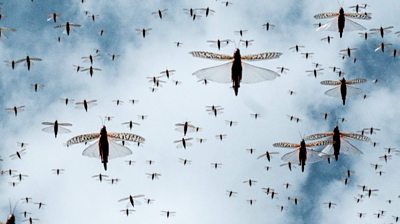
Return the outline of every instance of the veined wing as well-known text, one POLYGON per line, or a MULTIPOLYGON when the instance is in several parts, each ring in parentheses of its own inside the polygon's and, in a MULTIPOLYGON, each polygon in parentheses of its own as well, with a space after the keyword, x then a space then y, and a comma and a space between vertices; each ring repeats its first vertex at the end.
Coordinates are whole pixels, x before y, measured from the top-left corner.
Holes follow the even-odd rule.
POLYGON ((344 13, 345 16, 348 17, 356 19, 370 20, 372 18, 370 13, 344 13))
POLYGON ((244 83, 255 83, 264 81, 268 80, 272 80, 280 76, 277 72, 264 68, 259 67, 243 62, 242 63, 242 80, 240 80, 244 83))
POLYGON ((342 139, 341 142, 341 150, 340 148, 341 152, 342 152, 346 154, 352 154, 350 155, 359 154, 363 154, 362 151, 360 151, 357 147, 353 145, 348 141, 344 139, 342 139))
POLYGON ((353 133, 341 133, 341 137, 342 136, 346 138, 350 138, 361 141, 370 141, 370 138, 364 135, 353 133))
POLYGON ((254 61, 261 60, 275 59, 280 57, 283 54, 280 52, 265 52, 261 53, 255 54, 241 56, 241 59, 244 60, 250 60, 254 61))
POLYGON ((53 127, 54 123, 52 122, 43 122, 40 124, 45 125, 52 125, 53 127))
POLYGON ((328 145, 321 150, 320 156, 329 156, 334 155, 334 149, 332 144, 328 145))
MULTIPOLYGON (((62 127, 59 126, 58 129, 58 133, 63 134, 72 132, 69 129, 62 127)), ((50 133, 54 133, 54 126, 49 126, 51 127, 46 127, 42 129, 42 131, 50 133)))
POLYGON ((299 164, 299 150, 295 150, 286 154, 281 157, 281 160, 288 162, 290 162, 294 164, 299 164))
MULTIPOLYGON (((293 163, 294 164, 298 164, 300 163, 299 158, 299 150, 295 150, 291 152, 284 155, 283 155, 281 159, 284 161, 293 163)), ((314 163, 323 160, 323 157, 319 156, 320 152, 315 151, 313 150, 307 149, 307 156, 306 163, 314 163)))
POLYGON ((348 18, 346 18, 345 21, 345 25, 344 30, 347 31, 352 31, 367 30, 365 27, 355 22, 348 18))
POLYGON ((127 156, 132 154, 132 151, 127 147, 117 143, 113 141, 109 141, 109 159, 119 158, 122 157, 127 156))
POLYGON ((320 141, 308 143, 305 145, 308 147, 312 147, 325 145, 332 144, 332 140, 322 140, 320 141))
POLYGON ((86 148, 84 150, 82 153, 83 156, 85 156, 93 158, 97 158, 97 159, 101 158, 99 152, 99 144, 98 146, 99 141, 97 141, 93 143, 86 148))
POLYGON ((311 135, 304 137, 304 140, 315 140, 327 137, 333 136, 333 132, 327 132, 325 133, 320 133, 311 135))
POLYGON ((233 57, 229 55, 220 54, 208 52, 202 51, 191 51, 193 52, 188 52, 194 57, 204 58, 208 59, 221 60, 233 60, 233 57))
POLYGON ((58 123, 59 126, 72 126, 72 124, 68 123, 58 123))
MULTIPOLYGON (((345 21, 344 31, 356 31, 365 30, 367 29, 363 26, 347 18, 345 21)), ((338 31, 338 19, 336 18, 332 19, 332 20, 318 28, 317 31, 321 30, 328 31, 338 31)))
POLYGON ((341 95, 340 86, 337 86, 337 87, 330 89, 325 92, 326 95, 333 97, 341 97, 341 95))
MULTIPOLYGON (((187 128, 187 133, 192 133, 196 131, 196 127, 192 125, 188 125, 187 128)), ((176 126, 175 130, 180 132, 184 132, 184 125, 182 124, 176 124, 178 125, 174 125, 176 126)))
POLYGON ((352 80, 348 80, 347 79, 346 84, 356 84, 368 82, 367 81, 366 79, 354 79, 352 80))
POLYGON ((193 73, 198 79, 203 80, 208 80, 220 83, 228 83, 232 82, 231 75, 231 70, 233 62, 229 62, 224 64, 212 67, 202 69, 197 71, 193 73))
POLYGON ((129 133, 114 133, 111 132, 107 133, 107 136, 115 140, 124 141, 128 141, 135 142, 144 143, 145 139, 142 137, 141 136, 129 133))
POLYGON ((74 137, 68 140, 66 144, 67 144, 67 146, 74 144, 82 143, 87 142, 93 141, 94 140, 98 138, 99 138, 100 134, 98 133, 91 133, 93 134, 89 134, 79 135, 74 137))
POLYGON ((347 85, 346 86, 347 92, 347 96, 355 96, 361 94, 362 94, 363 91, 359 88, 354 87, 347 85))
POLYGON ((321 13, 314 15, 314 18, 317 19, 325 19, 329 18, 336 17, 340 14, 336 12, 327 12, 325 13, 321 13))
POLYGON ((309 149, 307 149, 307 156, 306 163, 313 163, 318 162, 324 159, 325 158, 320 156, 321 152, 316 151, 309 149))
POLYGON ((321 81, 320 84, 325 85, 339 85, 342 83, 340 81, 328 80, 323 80, 325 81, 321 81))
POLYGON ((273 145, 274 147, 287 148, 296 148, 301 146, 298 144, 289 143, 285 142, 280 142, 278 143, 274 143, 273 145))

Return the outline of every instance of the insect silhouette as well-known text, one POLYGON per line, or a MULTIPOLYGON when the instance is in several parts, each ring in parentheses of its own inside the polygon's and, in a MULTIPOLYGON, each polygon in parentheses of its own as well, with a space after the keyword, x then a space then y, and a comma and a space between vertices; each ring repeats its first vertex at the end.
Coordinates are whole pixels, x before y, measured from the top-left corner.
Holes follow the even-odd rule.
POLYGON ((279 52, 267 52, 256 54, 241 56, 239 49, 236 49, 233 56, 202 51, 197 51, 189 52, 195 57, 197 57, 209 59, 226 61, 230 61, 230 62, 220 65, 212 67, 199 70, 193 73, 197 78, 201 80, 205 79, 216 82, 221 83, 231 83, 235 94, 237 97, 241 82, 246 83, 255 83, 264 81, 268 80, 272 80, 281 75, 271 70, 264 68, 258 67, 241 61, 243 60, 254 61, 260 60, 275 59, 280 57, 283 54, 279 52))
POLYGON ((350 18, 366 20, 370 20, 371 18, 370 14, 368 13, 345 13, 343 8, 341 7, 339 11, 340 12, 334 13, 336 12, 331 12, 321 13, 314 16, 315 19, 324 19, 333 18, 331 21, 317 28, 317 31, 322 30, 334 31, 338 31, 340 36, 340 38, 342 38, 344 30, 349 31, 362 30, 366 30, 366 28, 359 24, 351 20, 350 18))
POLYGON ((340 132, 338 126, 336 126, 332 132, 320 133, 311 135, 304 138, 306 140, 315 140, 323 138, 332 138, 331 144, 327 145, 321 152, 326 155, 334 155, 336 161, 337 160, 340 153, 340 149, 344 153, 353 155, 354 154, 362 154, 362 152, 349 141, 351 139, 361 141, 370 141, 370 138, 360 134, 352 133, 340 132))
POLYGON ((336 87, 326 91, 325 94, 329 96, 336 97, 341 97, 344 106, 345 104, 347 95, 348 96, 353 96, 358 95, 362 93, 362 90, 358 88, 351 86, 351 85, 363 83, 367 81, 366 79, 359 79, 347 80, 343 77, 342 79, 337 81, 331 80, 326 80, 319 82, 323 85, 329 85, 338 86, 336 87))
POLYGON ((282 160, 288 162, 300 164, 298 165, 302 167, 302 172, 304 172, 304 167, 306 164, 306 162, 311 163, 317 162, 321 160, 323 158, 319 156, 320 152, 318 152, 308 148, 308 147, 312 147, 326 145, 330 143, 329 141, 321 141, 309 143, 306 144, 304 138, 299 144, 283 142, 275 143, 273 145, 274 147, 287 148, 293 148, 297 149, 293 151, 282 156, 282 160))
POLYGON ((42 129, 42 131, 51 133, 53 132, 55 136, 56 139, 58 134, 59 133, 70 133, 70 130, 66 128, 62 127, 65 126, 72 126, 72 124, 68 123, 60 123, 56 120, 53 122, 42 122, 42 125, 51 125, 48 127, 46 127, 42 129))
POLYGON ((112 159, 126 156, 132 154, 132 151, 128 148, 115 142, 117 141, 128 141, 133 142, 144 143, 145 139, 142 137, 134 134, 128 133, 110 133, 106 131, 106 126, 103 126, 100 131, 100 133, 85 134, 76 136, 72 138, 67 141, 67 146, 75 144, 84 143, 96 140, 97 138, 97 141, 86 148, 82 153, 82 155, 94 158, 100 159, 103 164, 105 170, 107 170, 107 164, 109 159, 112 159))

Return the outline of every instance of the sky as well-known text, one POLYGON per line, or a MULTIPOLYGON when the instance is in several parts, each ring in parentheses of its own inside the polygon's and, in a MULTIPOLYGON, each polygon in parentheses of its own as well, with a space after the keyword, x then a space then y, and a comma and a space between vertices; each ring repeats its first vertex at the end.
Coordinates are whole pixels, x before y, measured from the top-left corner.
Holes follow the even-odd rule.
POLYGON ((327 1, 323 0, 237 1, 227 7, 221 1, 205 0, 195 2, 186 0, 168 1, 117 1, 71 0, 58 1, 21 0, 2 2, 0 26, 15 28, 16 32, 7 32, 0 39, 0 61, 18 60, 28 56, 42 58, 33 64, 29 72, 21 62, 13 70, 7 63, 0 63, 0 102, 1 112, 0 170, 14 169, 28 176, 21 181, 7 175, 0 176, 0 221, 4 222, 10 212, 9 203, 16 206, 17 224, 26 220, 19 212, 29 211, 37 223, 206 223, 390 223, 399 215, 400 197, 398 154, 392 153, 387 162, 379 158, 387 153, 385 147, 398 147, 399 78, 396 74, 400 67, 398 57, 393 57, 392 51, 399 48, 397 32, 399 1, 327 1), (299 143, 305 135, 331 131, 338 124, 342 131, 356 133, 364 128, 379 128, 376 134, 369 136, 376 144, 352 141, 364 154, 360 155, 341 154, 338 161, 307 164, 304 172, 295 164, 291 172, 280 158, 293 149, 274 148, 272 144, 278 142, 299 143), (204 51, 232 55, 236 48, 240 48, 242 55, 266 52, 283 52, 279 59, 247 62, 253 65, 277 71, 280 65, 291 69, 274 80, 253 84, 242 84, 236 97, 230 85, 211 82, 204 86, 193 74, 197 70, 218 65, 224 62, 191 57, 190 51, 204 51), (128 144, 134 154, 110 161, 106 172, 99 160, 82 156, 82 152, 87 146, 80 144, 66 147, 67 140, 77 135, 99 132, 103 124, 112 132, 129 132, 145 137, 145 143, 139 146, 128 144), (338 12, 340 7, 349 12, 351 5, 368 3, 366 11, 372 14, 372 20, 354 20, 368 29, 395 26, 384 38, 370 32, 367 41, 356 31, 345 31, 342 39, 337 32, 317 31, 313 24, 330 20, 315 20, 313 15, 324 12, 338 12), (348 98, 344 107, 340 98, 327 96, 324 92, 332 87, 319 84, 323 80, 339 80, 338 75, 331 70, 332 66, 341 67, 346 79, 365 78, 368 82, 356 86, 364 90, 361 95, 348 98), (202 128, 200 132, 187 134, 193 145, 184 149, 173 142, 182 138, 183 134, 175 130, 175 124, 186 121, 202 128), (55 135, 43 131, 41 122, 71 122, 71 133, 55 135), (154 201, 148 205, 143 198, 128 217, 119 210, 131 208, 126 202, 118 202, 122 197, 141 194, 154 201), (177 70, 153 93, 148 77, 159 76, 166 69, 177 70), (101 69, 91 76, 86 72, 76 72, 76 65, 86 68, 91 65, 81 57, 96 55, 98 49, 100 56, 94 59, 93 67, 101 69), (216 13, 193 20, 183 9, 212 8, 216 13), (355 199, 363 191, 358 185, 380 190, 369 198, 365 196, 359 204, 355 199), (75 107, 75 102, 96 99, 98 104, 87 111, 75 107), (219 50, 206 41, 228 38, 235 41, 219 50), (16 142, 28 142, 23 159, 13 159, 9 156, 20 149, 16 142), (121 180, 116 184, 101 182, 91 177, 101 173, 121 180), (82 25, 73 29, 69 35, 54 26, 68 22, 82 25), (223 113, 215 117, 206 111, 206 106, 223 106, 223 113), (315 78, 305 71, 313 69, 318 62, 324 70, 315 78), (290 48, 296 45, 305 46, 299 51, 315 53, 308 59, 290 48), (341 58, 340 49, 357 48, 350 58, 341 58), (32 197, 33 201, 47 204, 40 210, 36 204, 22 202, 23 197, 32 197), (267 151, 280 153, 273 155, 271 161, 256 158, 267 151), (5 109, 22 105, 26 107, 16 116, 5 109), (131 120, 141 124, 131 130, 121 123, 131 120), (278 193, 273 200, 261 188, 272 188, 278 193), (162 20, 151 13, 160 9, 168 9, 162 20), (48 13, 60 13, 57 23, 47 20, 48 13), (144 39, 135 29, 152 28, 144 39), (239 43, 240 39, 255 40, 248 48, 239 43), (159 179, 151 180, 145 173, 161 173, 159 179), (61 99, 66 97, 76 100, 67 107, 61 99), (270 31, 262 28, 266 22, 276 25, 270 31), (241 29, 248 30, 242 38, 233 32, 241 29), (343 184, 348 169, 352 172, 348 184, 343 184), (35 82, 44 85, 36 93, 32 87, 35 82), (175 211, 174 216, 168 218, 160 211, 175 211), (385 42, 385 52, 375 50, 381 42, 385 42), (381 177, 370 165, 380 164, 381 177), (328 35, 333 37, 331 44, 320 40, 328 35), (238 121, 237 125, 229 127, 225 120, 238 121), (291 121, 287 115, 301 118, 299 123, 291 121), (191 160, 189 165, 180 164, 180 158, 191 160), (58 177, 51 169, 65 169, 58 177), (226 133, 226 138, 221 141, 214 136, 226 133), (231 190, 239 193, 232 198, 226 193, 231 190), (211 163, 223 163, 220 168, 214 169, 211 163), (326 202, 335 202, 334 208, 328 209, 326 202), (127 160, 135 160, 134 165, 128 167, 127 160), (258 182, 251 186, 246 181, 250 179, 258 182), (196 142, 196 138, 208 139, 203 143, 196 142), (120 55, 112 62, 110 54, 120 55), (298 205, 288 198, 299 198, 298 205), (115 103, 116 99, 124 101, 120 106, 115 103), (329 114, 327 121, 322 117, 325 112, 329 114), (94 22, 86 14, 95 15, 94 22), (365 217, 359 218, 357 213, 365 213, 365 217), (250 115, 261 114, 256 120, 250 115), (179 47, 175 46, 177 41, 184 43, 179 47), (110 121, 105 120, 106 115, 113 117, 110 121), (132 105, 130 99, 140 100, 132 105), (256 149, 252 155, 247 148, 256 149), (283 183, 291 183, 287 190, 283 183), (378 219, 376 214, 385 211, 378 219), (173 80, 182 82, 176 86, 173 80))

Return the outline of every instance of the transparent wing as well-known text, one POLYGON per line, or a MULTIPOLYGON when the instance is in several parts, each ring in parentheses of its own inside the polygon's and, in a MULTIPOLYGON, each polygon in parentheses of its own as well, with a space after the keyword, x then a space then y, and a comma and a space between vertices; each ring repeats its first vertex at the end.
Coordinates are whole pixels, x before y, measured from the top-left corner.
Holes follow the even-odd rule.
POLYGON ((79 135, 74 137, 68 140, 66 144, 67 144, 67 146, 74 144, 84 143, 85 142, 89 142, 94 140, 98 138, 99 138, 100 134, 98 133, 91 133, 93 134, 89 134, 79 135))
MULTIPOLYGON (((192 125, 188 125, 187 132, 187 133, 191 133, 196 132, 196 127, 192 125)), ((177 125, 175 129, 175 130, 180 132, 184 132, 184 126, 177 125)))
MULTIPOLYGON (((345 22, 344 31, 356 31, 365 30, 367 29, 363 26, 349 19, 346 19, 345 22)), ((338 31, 338 19, 336 18, 332 19, 332 20, 318 28, 317 31, 321 30, 328 31, 338 31)))
POLYGON ((101 158, 99 152, 99 150, 98 141, 97 141, 93 143, 86 148, 85 149, 82 153, 83 156, 85 156, 93 158, 97 158, 97 159, 101 158))
POLYGON ((334 150, 333 145, 328 145, 322 149, 320 155, 321 156, 329 156, 334 155, 334 150))
POLYGON ((347 85, 346 86, 347 92, 347 96, 355 96, 361 94, 362 94, 363 91, 359 88, 354 87, 347 85))
POLYGON ((344 139, 342 139, 341 142, 341 149, 340 149, 343 153, 352 155, 357 154, 363 154, 362 151, 360 151, 357 147, 353 145, 348 141, 344 139))
POLYGON ((135 142, 144 143, 145 139, 142 137, 141 136, 129 133, 114 133, 110 132, 106 134, 108 135, 107 136, 113 139, 123 141, 128 141, 135 142))
POLYGON ((307 156, 306 163, 313 163, 318 162, 324 159, 324 158, 320 156, 320 152, 308 149, 307 150, 307 156))
POLYGON ((280 52, 264 52, 262 53, 254 54, 242 56, 241 57, 242 60, 250 60, 254 61, 261 60, 275 59, 280 57, 283 54, 280 52))
POLYGON ((109 159, 119 158, 122 157, 127 156, 132 154, 132 152, 129 148, 119 144, 113 141, 109 141, 109 159))
POLYGON ((228 83, 232 82, 231 75, 232 62, 230 62, 224 64, 212 67, 202 69, 197 71, 193 73, 198 79, 203 80, 208 80, 220 83, 228 83))
POLYGON ((354 79, 352 80, 348 80, 347 79, 346 84, 356 84, 368 82, 367 81, 366 79, 354 79))
POLYGON ((339 85, 342 83, 340 81, 328 80, 323 80, 325 81, 321 81, 320 84, 325 85, 339 85))
POLYGON ((336 87, 326 91, 325 94, 332 97, 341 97, 341 95, 340 86, 336 87))
POLYGON ((336 17, 340 14, 335 12, 328 12, 326 13, 321 13, 314 15, 314 18, 317 19, 325 19, 329 18, 336 17))
POLYGON ((371 13, 345 13, 344 15, 347 17, 349 17, 357 19, 370 20, 372 18, 370 14, 371 13))
POLYGON ((289 143, 285 142, 280 142, 278 143, 274 143, 273 145, 274 147, 287 148, 296 148, 301 146, 298 144, 289 143))
POLYGON ((277 72, 264 68, 259 67, 243 62, 242 63, 242 80, 240 80, 244 83, 255 83, 264 81, 268 80, 272 80, 280 76, 277 72))
POLYGON ((69 133, 72 132, 68 129, 60 126, 58 128, 58 133, 61 134, 69 133))
POLYGON ((355 22, 350 19, 346 18, 345 23, 345 24, 344 30, 347 31, 354 31, 365 30, 367 29, 363 26, 355 22))
MULTIPOLYGON (((299 150, 295 150, 291 152, 284 155, 283 155, 281 159, 284 161, 293 163, 294 164, 298 164, 300 163, 299 158, 299 150)), ((307 149, 307 156, 306 163, 314 163, 322 160, 325 159, 321 157, 319 152, 313 150, 307 149)))
POLYGON ((232 56, 228 55, 214 53, 202 51, 191 51, 193 52, 188 52, 194 57, 204 58, 208 59, 221 60, 232 60, 233 58, 232 56))
POLYGON ((350 138, 361 141, 370 141, 370 138, 364 135, 353 133, 341 133, 341 135, 347 138, 350 138))
POLYGON ((284 161, 293 163, 294 164, 299 164, 299 152, 298 150, 294 150, 294 151, 288 153, 284 155, 283 155, 281 159, 284 161))
POLYGON ((323 138, 332 136, 334 134, 331 132, 328 132, 324 133, 320 133, 311 135, 304 137, 304 140, 315 140, 323 138))
MULTIPOLYGON (((59 126, 58 129, 58 133, 63 134, 72 132, 69 129, 65 128, 59 126)), ((49 126, 51 127, 46 127, 41 130, 48 133, 54 133, 54 126, 49 126)))

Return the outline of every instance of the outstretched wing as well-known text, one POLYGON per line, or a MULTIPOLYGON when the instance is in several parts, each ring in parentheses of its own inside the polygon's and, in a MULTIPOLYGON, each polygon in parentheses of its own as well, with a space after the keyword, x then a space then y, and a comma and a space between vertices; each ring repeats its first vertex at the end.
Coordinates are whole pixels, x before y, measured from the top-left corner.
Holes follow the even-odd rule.
POLYGON ((89 134, 79 135, 74 137, 68 140, 66 144, 67 144, 67 146, 74 144, 84 143, 85 142, 89 142, 94 140, 98 138, 99 138, 100 134, 98 133, 91 133, 93 134, 89 134))
POLYGON ((361 150, 360 150, 355 146, 348 141, 344 139, 342 139, 341 142, 341 152, 343 152, 343 153, 352 155, 357 154, 363 154, 361 150))
POLYGON ((142 137, 141 136, 129 133, 116 133, 110 132, 106 134, 108 135, 107 136, 115 140, 124 141, 128 141, 135 142, 144 143, 145 139, 142 137))
POLYGON ((341 133, 342 136, 346 138, 350 138, 361 141, 370 141, 370 138, 364 135, 353 133, 341 133))
POLYGON ((294 164, 299 164, 299 150, 295 150, 286 154, 281 157, 281 160, 288 162, 290 162, 294 164))
POLYGON ((324 19, 336 17, 340 14, 336 12, 327 12, 325 13, 321 13, 314 15, 314 18, 317 19, 324 19))
POLYGON ((340 86, 333 88, 326 91, 325 94, 332 97, 341 97, 341 95, 340 86))
POLYGON ((229 62, 224 64, 212 67, 202 69, 197 71, 193 73, 199 80, 208 80, 220 83, 228 83, 232 82, 231 75, 231 70, 233 62, 229 62))
POLYGON ((309 149, 307 149, 307 156, 306 163, 313 163, 318 162, 324 159, 325 158, 320 156, 320 152, 309 149))
POLYGON ((307 142, 306 147, 312 147, 325 145, 332 144, 332 140, 322 140, 320 141, 308 143, 307 142))
POLYGON ((280 142, 278 143, 274 143, 273 145, 274 147, 287 148, 296 148, 300 146, 299 144, 296 144, 284 142, 280 142))
MULTIPOLYGON (((367 29, 363 26, 347 18, 345 21, 344 31, 356 31, 365 30, 367 29)), ((335 18, 318 28, 317 31, 321 30, 328 31, 338 31, 338 19, 335 18)))
MULTIPOLYGON (((61 134, 70 133, 71 131, 69 129, 65 128, 59 126, 58 129, 58 133, 61 134)), ((54 126, 49 126, 51 127, 46 127, 41 130, 48 133, 53 133, 54 131, 54 126)))
POLYGON ((320 133, 311 135, 304 137, 304 140, 311 140, 311 141, 327 137, 333 136, 333 132, 328 132, 324 133, 320 133))
POLYGON ((244 60, 249 60, 253 61, 262 60, 274 59, 278 58, 283 54, 280 52, 265 52, 261 53, 255 54, 241 56, 241 59, 244 60))
POLYGON ((325 85, 339 85, 342 83, 340 81, 328 80, 323 80, 325 81, 321 81, 320 84, 325 85))
POLYGON ((334 155, 334 149, 332 144, 331 144, 329 145, 328 145, 322 149, 320 154, 319 155, 323 157, 329 157, 333 155, 334 155))
POLYGON ((372 18, 370 13, 345 13, 343 14, 347 17, 350 17, 356 19, 370 20, 372 18))
POLYGON ((354 79, 352 80, 348 80, 347 79, 346 84, 356 84, 368 82, 367 81, 366 79, 354 79))
POLYGON ((345 23, 345 25, 344 30, 347 31, 353 31, 368 30, 365 27, 355 22, 348 18, 346 18, 345 23))
POLYGON ((214 53, 202 51, 191 51, 193 52, 189 52, 193 57, 197 57, 201 58, 217 60, 232 60, 233 58, 232 56, 228 55, 214 53))
POLYGON ((100 142, 97 141, 93 143, 86 148, 84 150, 82 153, 83 156, 87 156, 88 157, 100 159, 101 158, 99 152, 99 147, 98 143, 100 142))
POLYGON ((113 141, 109 141, 109 159, 119 158, 122 157, 127 156, 132 154, 132 151, 127 147, 117 143, 113 141))
POLYGON ((240 80, 244 83, 255 83, 264 81, 268 80, 272 80, 280 76, 277 72, 264 68, 259 67, 243 62, 242 63, 242 80, 240 80))
MULTIPOLYGON (((294 164, 298 164, 300 163, 299 158, 299 150, 295 150, 291 152, 284 155, 283 155, 281 159, 284 161, 293 163, 294 164)), ((306 163, 314 163, 322 160, 324 158, 318 155, 321 153, 313 150, 307 149, 307 154, 306 163)))
MULTIPOLYGON (((133 154, 132 153, 132 151, 128 148, 115 142, 111 140, 110 142, 109 140, 109 154, 108 159, 113 159, 122 157, 133 154)), ((100 158, 98 141, 96 141, 96 142, 87 147, 82 153, 83 156, 92 157, 90 158, 95 158, 99 159, 100 158)))
POLYGON ((363 91, 359 88, 354 87, 347 85, 346 86, 347 92, 347 96, 354 96, 362 94, 363 91))

